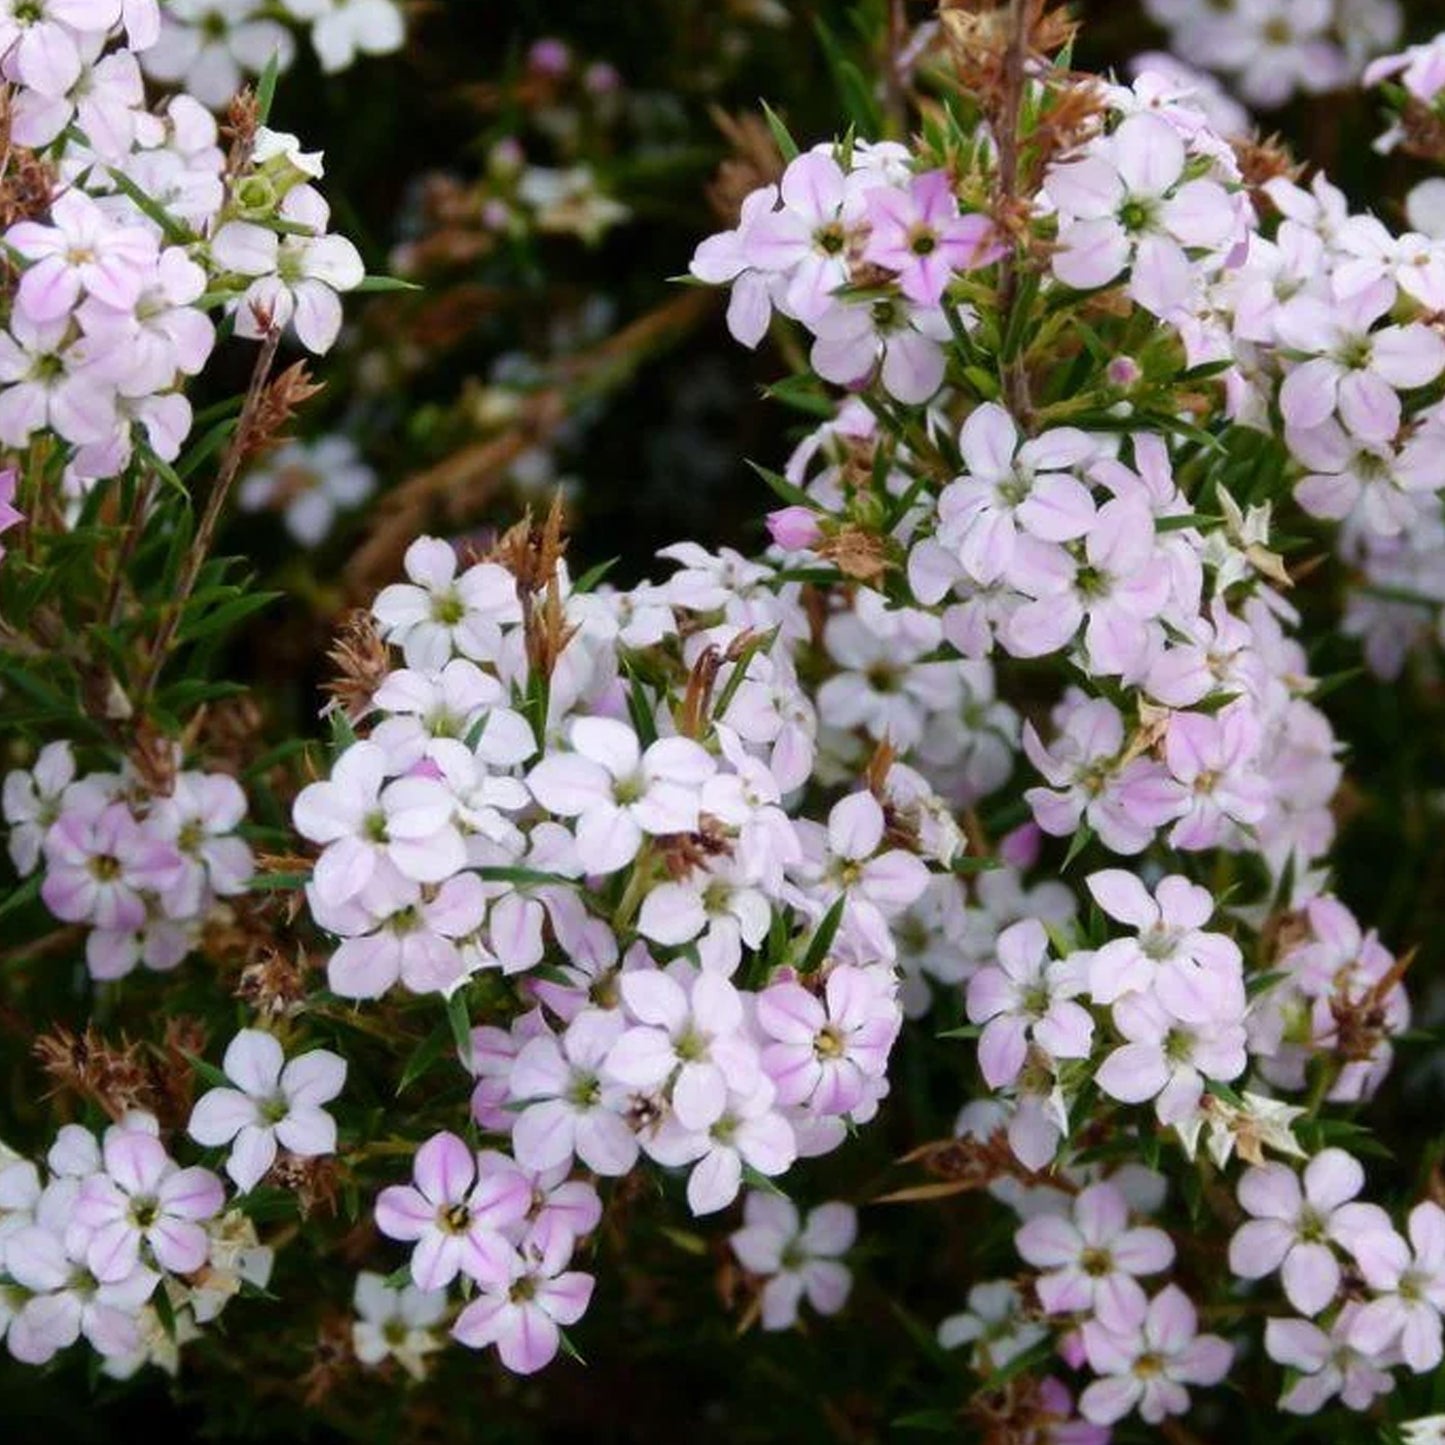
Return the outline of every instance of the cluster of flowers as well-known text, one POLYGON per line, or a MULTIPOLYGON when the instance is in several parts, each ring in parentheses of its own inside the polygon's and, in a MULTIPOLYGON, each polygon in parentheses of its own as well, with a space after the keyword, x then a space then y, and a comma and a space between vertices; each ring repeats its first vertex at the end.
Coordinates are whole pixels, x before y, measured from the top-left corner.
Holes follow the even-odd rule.
MULTIPOLYGON (((0 1330, 14 1359, 38 1365, 82 1339, 101 1357, 106 1372, 122 1379, 148 1363, 176 1372, 180 1350, 246 1286, 265 1289, 274 1257, 241 1207, 229 1207, 223 1181, 207 1168, 180 1166, 167 1150, 154 1115, 133 1109, 99 1138, 77 1124, 61 1128, 42 1168, 0 1145, 0 1330)), ((281 1148, 298 1161, 334 1153, 337 1126, 323 1107, 339 1093, 345 1080, 346 1062, 326 1049, 312 1049, 286 1062, 280 1041, 262 1030, 244 1029, 231 1040, 222 1062, 228 1083, 205 1092, 191 1111, 186 1134, 206 1148, 230 1146, 224 1169, 244 1196, 272 1170, 281 1148)))
POLYGON ((92 977, 101 981, 121 978, 139 966, 160 972, 177 967, 193 949, 219 901, 244 893, 256 869, 251 848, 238 833, 246 813, 246 795, 232 776, 194 771, 177 772, 166 793, 151 792, 134 771, 77 773, 76 759, 68 742, 46 744, 31 769, 10 771, 4 780, 0 811, 9 827, 8 853, 21 879, 40 873, 39 895, 56 919, 86 927, 86 959, 92 977))
POLYGON ((936 392, 944 376, 944 344, 951 336, 950 310, 942 299, 951 276, 995 262, 1003 252, 993 222, 980 212, 962 213, 952 180, 943 170, 913 174, 907 149, 898 143, 855 143, 845 148, 824 144, 790 161, 779 183, 755 190, 743 203, 738 228, 707 239, 690 262, 691 275, 707 284, 732 284, 727 325, 735 338, 751 348, 762 340, 774 311, 802 323, 814 335, 811 363, 820 376, 843 386, 864 378, 880 363, 884 388, 900 402, 922 403, 936 392))
MULTIPOLYGON (((1241 506, 1220 479, 1191 497, 1178 479, 1200 454, 1159 422, 1129 426, 1136 408, 1160 415, 1157 352, 1093 347, 1097 375, 1028 424, 979 385, 973 361, 989 335, 987 268, 1000 250, 945 250, 942 225, 911 216, 912 256, 869 254, 883 208, 816 205, 787 259, 768 249, 790 203, 765 187, 745 201, 741 226, 700 246, 693 274, 733 288, 729 323, 751 345, 774 307, 822 335, 794 296, 822 287, 813 315, 933 305, 932 336, 876 344, 838 368, 815 341, 813 371, 866 393, 808 441, 785 479, 793 500, 769 521, 786 566, 866 579, 822 630, 829 720, 890 745, 951 803, 968 794, 928 757, 929 708, 958 717, 962 669, 1050 657, 1066 660, 1074 681, 1053 710, 1051 742, 1025 723, 1021 749, 1043 779, 1024 793, 1033 821, 1003 841, 1002 911, 990 911, 982 879, 972 907, 941 878, 896 930, 940 984, 963 984, 990 1098, 961 1119, 961 1131, 985 1141, 999 1132, 1024 1171, 1051 1171, 1048 1184, 999 1192, 1025 1216, 1017 1247, 1042 1274, 1027 1296, 1007 1281, 979 1286, 968 1313, 942 1327, 945 1343, 972 1343, 985 1374, 1048 1339, 1055 1315, 1060 1359, 1095 1376, 1079 1396, 1083 1438, 1135 1411, 1151 1424, 1188 1407, 1188 1386, 1216 1384, 1230 1367, 1231 1345, 1197 1330, 1197 1310, 1177 1279, 1147 1295, 1138 1280, 1174 1265, 1169 1236, 1129 1219, 1163 1205, 1164 1180, 1133 1196, 1100 1165, 1079 1163, 1081 1131, 1101 1119, 1151 1135, 1132 1109, 1145 1105, 1191 1159, 1203 1141, 1220 1169, 1238 1153, 1255 1165, 1239 1182, 1241 1208, 1270 1227, 1239 1232, 1233 1273, 1248 1282, 1282 1269, 1293 1318, 1272 1322, 1269 1356, 1303 1375, 1285 1389, 1284 1408, 1312 1413, 1336 1393, 1356 1409, 1390 1386, 1392 1368, 1433 1369, 1443 1297, 1434 1279, 1435 1205, 1413 1211, 1408 1243, 1377 1206, 1352 1203, 1365 1182, 1355 1159, 1326 1148, 1296 1174, 1261 1151, 1307 1158, 1290 1125, 1307 1111, 1276 1097, 1315 1085, 1319 1101, 1358 1103, 1377 1089, 1410 1014, 1398 963, 1325 889, 1339 748, 1313 692, 1282 560, 1270 550, 1270 502, 1241 506), (1262 977, 1248 977, 1234 931, 1258 929, 1269 908, 1235 908, 1230 933, 1210 931, 1216 897, 1177 871, 1148 889, 1135 873, 1106 868, 1087 879, 1094 906, 1135 936, 1080 942, 1071 904, 1027 900, 1019 873, 1037 858, 1042 834, 1098 842, 1115 854, 1224 852, 1263 870, 1294 923, 1261 946, 1262 977), (921 426, 889 421, 889 400, 930 405, 921 426), (848 255, 877 263, 866 276, 827 251, 841 223, 848 255), (1341 1295, 1340 1252, 1372 1293, 1341 1295), (930 356, 900 387, 899 355, 930 356)), ((1253 194, 1182 77, 1146 71, 1132 87, 1101 87, 1095 129, 1046 168, 1032 211, 1053 312, 1110 289, 1169 327, 1182 365, 1219 378, 1231 443, 1278 429, 1302 507, 1394 536, 1439 506, 1426 458, 1445 346, 1431 322, 1436 243, 1354 216, 1322 177, 1308 190, 1280 177, 1253 194)), ((937 216, 987 184, 891 155, 903 172, 887 193, 938 184, 937 216)), ((1008 778, 1017 730, 999 716, 980 796, 1008 778)), ((834 149, 822 146, 788 168, 831 166, 847 181, 834 149)), ((1066 1384, 1040 1382, 1064 1416, 1073 1410, 1066 1384)))
MULTIPOLYGON (((1224 366, 1232 417, 1242 425, 1269 431, 1275 415, 1296 475, 1294 498, 1308 514, 1340 524, 1339 551, 1363 577, 1348 606, 1345 631, 1361 638, 1370 666, 1383 676, 1397 675, 1410 648, 1436 631, 1445 584, 1440 562, 1445 531, 1439 496, 1441 477, 1433 459, 1444 417, 1439 382, 1445 370, 1445 342, 1430 322, 1445 303, 1445 244, 1440 201, 1445 182, 1426 180, 1412 191, 1407 207, 1412 229, 1397 236, 1373 215, 1351 214, 1344 196, 1321 174, 1306 189, 1282 175, 1263 182, 1260 214, 1251 216, 1247 248, 1219 274, 1190 276, 1191 294, 1160 314, 1180 329, 1192 365, 1224 366)), ((1398 74, 1406 96, 1428 111, 1439 102, 1442 49, 1438 43, 1375 62, 1367 76, 1373 82, 1398 74)), ((1187 132, 1194 123, 1165 104, 1158 115, 1187 132)), ((1386 149, 1398 144, 1406 132, 1398 125, 1381 140, 1386 149)), ((1055 266, 1059 278, 1077 284, 1064 266, 1055 266)))
POLYGON ((579 1237, 594 1228, 601 1205, 591 1188, 568 1178, 575 1161, 605 1179, 627 1175, 642 1158, 686 1174, 686 1200, 695 1214, 717 1211, 736 1198, 747 1171, 775 1178, 801 1156, 827 1152, 876 1110, 901 1013, 891 925, 960 849, 947 809, 912 771, 884 758, 819 821, 792 816, 786 804, 813 771, 816 719, 792 671, 791 650, 807 629, 795 585, 779 585, 771 567, 685 543, 663 554, 681 566, 666 583, 625 592, 571 590, 561 566, 530 577, 511 542, 462 571, 450 544, 422 538, 406 553, 407 582, 383 589, 372 608, 376 625, 407 665, 384 676, 355 720, 363 733, 294 804, 297 831, 323 848, 306 891, 314 919, 339 940, 327 972, 333 993, 375 1000, 395 987, 464 1000, 471 976, 492 970, 510 985, 511 1023, 478 1026, 469 1049, 475 1123, 510 1147, 477 1158, 445 1131, 418 1151, 415 1186, 383 1192, 376 1211, 381 1232, 411 1242, 415 1286, 433 1292, 464 1272, 481 1290, 452 1331, 472 1346, 495 1343, 510 1369, 538 1369, 588 1303, 591 1279, 567 1268, 579 1237))
POLYGON ((167 1150, 154 1116, 136 1110, 97 1136, 77 1124, 61 1128, 41 1167, 0 1146, 0 1330, 14 1359, 37 1366, 82 1339, 101 1357, 106 1373, 123 1378, 150 1361, 175 1370, 178 1347, 217 1317, 242 1287, 264 1288, 271 1272, 272 1252, 260 1244, 251 1221, 227 1206, 222 1180, 205 1168, 180 1166, 167 1150))
POLYGON ((400 50, 406 37, 403 12, 396 0, 166 0, 160 30, 143 55, 144 72, 155 81, 182 88, 210 109, 223 109, 249 76, 259 76, 273 62, 284 72, 295 58, 294 27, 309 26, 310 41, 323 70, 331 74, 347 68, 360 56, 380 56, 400 50))
MULTIPOLYGON (((1309 1415, 1337 1394, 1354 1410, 1393 1387, 1392 1368, 1430 1371, 1440 1360, 1440 1310, 1445 1307, 1445 1214, 1428 1202, 1411 1212, 1407 1242, 1378 1205, 1355 1202, 1366 1180, 1358 1160, 1334 1147, 1307 1157, 1291 1127, 1306 1111, 1237 1084, 1252 1065, 1265 1085, 1287 1092, 1304 1089, 1307 1059, 1336 1052, 1343 1022, 1365 1002, 1400 1028, 1408 1010, 1389 955, 1330 897, 1310 900, 1301 937, 1279 959, 1289 982, 1249 1008, 1239 948, 1228 936, 1205 929, 1214 907, 1209 892, 1176 875, 1162 880, 1152 898, 1133 874, 1107 869, 1086 880, 1094 901, 1108 917, 1133 927, 1136 935, 1050 961, 1044 928, 1030 919, 1011 926, 999 940, 997 965, 976 972, 968 984, 968 1017, 983 1025, 978 1057, 986 1083, 1017 1095, 963 1115, 960 1131, 984 1137, 1002 1125, 1016 1157, 1033 1172, 1059 1164, 1047 1183, 999 1191, 1024 1221, 1015 1241, 1022 1258, 1041 1272, 1032 1284, 1036 1314, 1014 1292, 1000 1316, 1009 1345, 1021 1351, 1041 1342, 1052 1322, 1064 1362, 1095 1372, 1078 1405, 1086 1421, 1106 1426, 1135 1409, 1149 1424, 1188 1408, 1187 1386, 1218 1383, 1232 1356, 1223 1339, 1196 1336, 1195 1307, 1173 1282, 1149 1299, 1138 1281, 1168 1270, 1176 1253, 1167 1233, 1129 1220, 1159 1212, 1167 1188, 1161 1176, 1116 1182, 1058 1152, 1069 1126, 1071 1084, 1089 1077, 1103 1097, 1126 1105, 1149 1102, 1192 1157, 1206 1133, 1209 1156, 1222 1169, 1236 1153, 1255 1162, 1236 1185, 1245 1222, 1230 1243, 1229 1269, 1242 1282, 1280 1274, 1285 1299, 1299 1316, 1269 1320, 1264 1341, 1271 1359, 1300 1373, 1281 1396, 1281 1409, 1309 1415), (1373 1295, 1343 1288, 1341 1252, 1373 1295), (1306 1162, 1303 1169, 1263 1159, 1264 1147, 1306 1162)), ((1369 1096, 1389 1064, 1389 1046, 1377 1037, 1346 1056, 1329 1096, 1348 1103, 1369 1096)), ((987 1338, 981 1326, 948 1321, 941 1332, 947 1344, 987 1338)), ((1007 1364, 994 1343, 986 1367, 1007 1364)))
POLYGON ((1367 61, 1399 42, 1404 19, 1398 0, 1229 0, 1226 4, 1204 0, 1145 0, 1146 14, 1168 32, 1170 50, 1190 63, 1224 75, 1246 103, 1266 110, 1281 106, 1297 93, 1316 94, 1342 89, 1358 80, 1367 61))
POLYGON ((206 365, 216 341, 215 310, 224 309, 236 334, 255 339, 288 325, 311 351, 326 351, 342 323, 339 294, 362 283, 360 255, 346 238, 327 234, 329 206, 312 183, 322 175, 321 156, 302 152, 295 138, 259 127, 229 160, 219 146, 216 121, 191 95, 176 95, 157 113, 148 110, 137 55, 153 36, 156 7, 126 5, 123 41, 119 0, 91 4, 66 6, 61 20, 45 5, 22 7, 0 29, 6 76, 14 87, 10 136, 53 167, 58 182, 42 213, 14 222, 3 235, 7 251, 21 268, 6 331, 0 333, 0 442, 18 450, 44 434, 54 437, 64 451, 66 492, 78 498, 99 480, 119 476, 136 456, 174 462, 192 427, 192 410, 183 388, 206 365))
MULTIPOLYGON (((1308 510, 1341 522, 1338 549, 1360 578, 1348 601, 1344 629, 1362 641, 1367 661, 1377 676, 1395 678, 1411 653, 1445 638, 1445 518, 1439 500, 1440 476, 1433 457, 1445 417, 1436 386, 1405 405, 1398 434, 1370 446, 1334 445, 1322 460, 1330 476, 1302 481, 1318 498, 1300 497, 1308 510)), ((1418 182, 1405 199, 1409 232, 1393 237, 1372 217, 1348 216, 1343 198, 1317 183, 1320 211, 1319 285, 1345 297, 1374 285, 1380 304, 1394 304, 1396 320, 1438 314, 1445 294, 1445 179, 1437 176, 1418 182)), ((1396 120, 1376 142, 1382 152, 1404 149, 1438 166, 1445 158, 1438 141, 1438 119, 1445 104, 1445 38, 1373 62, 1365 74, 1366 84, 1382 85, 1396 120)), ((1301 449, 1293 448, 1311 472, 1319 465, 1301 449)))

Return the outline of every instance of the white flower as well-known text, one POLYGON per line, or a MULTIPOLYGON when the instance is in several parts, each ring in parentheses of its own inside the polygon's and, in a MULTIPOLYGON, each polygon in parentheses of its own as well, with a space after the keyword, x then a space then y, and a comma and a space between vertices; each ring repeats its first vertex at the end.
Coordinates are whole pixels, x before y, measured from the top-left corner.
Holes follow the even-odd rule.
POLYGON ((408 667, 438 671, 456 653, 480 661, 494 660, 501 646, 501 625, 522 620, 513 576, 498 564, 480 563, 457 576, 457 555, 450 543, 423 536, 408 546, 403 565, 410 582, 387 586, 376 597, 372 610, 386 640, 402 648, 408 667))
POLYGON ((357 1278, 354 1301, 357 1316, 352 1325, 352 1347, 359 1362, 373 1367, 391 1356, 416 1380, 425 1376, 424 1357, 438 1349, 442 1343, 433 1328, 445 1313, 447 1301, 446 1290, 424 1291, 411 1284, 393 1289, 379 1273, 363 1272, 357 1278))
POLYGON ((349 67, 358 55, 383 55, 399 50, 405 39, 405 24, 395 0, 286 0, 286 8, 300 21, 313 21, 311 39, 324 72, 334 73, 349 67))
POLYGON ((188 1126, 189 1136, 208 1148, 232 1144, 225 1170, 243 1193, 251 1191, 273 1165, 279 1144, 297 1156, 314 1157, 332 1153, 336 1145, 336 1124, 321 1106, 339 1095, 348 1069, 344 1060, 327 1050, 313 1050, 286 1063, 279 1042, 265 1031, 250 1029, 240 1031, 228 1046, 223 1062, 224 1072, 237 1088, 213 1088, 195 1104, 188 1126))
POLYGON ((692 833, 699 827, 699 789, 716 770, 712 758, 698 744, 683 738, 662 738, 643 750, 635 733, 625 724, 610 718, 584 717, 574 722, 570 736, 573 752, 547 757, 532 770, 527 781, 538 802, 558 816, 576 818, 577 855, 589 871, 608 874, 622 868, 635 857, 645 834, 692 833))

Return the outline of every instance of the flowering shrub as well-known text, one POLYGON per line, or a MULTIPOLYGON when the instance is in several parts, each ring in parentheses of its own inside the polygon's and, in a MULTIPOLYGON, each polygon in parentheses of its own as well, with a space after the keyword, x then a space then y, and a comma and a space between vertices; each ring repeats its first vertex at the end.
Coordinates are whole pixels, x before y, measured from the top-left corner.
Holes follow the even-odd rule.
MULTIPOLYGON (((1444 1438, 1445 1182, 1397 1081, 1435 1092, 1433 941, 1397 899, 1431 887, 1351 851, 1388 711, 1424 728, 1437 689, 1445 424, 1445 235, 1438 178, 1412 174, 1403 233, 1263 137, 1243 109, 1363 81, 1388 111, 1375 148, 1392 165, 1445 161, 1441 40, 1394 53, 1405 19, 1394 3, 1144 7, 1218 83, 1150 54, 1124 79, 1080 67, 1075 21, 1039 3, 858 6, 848 32, 819 20, 833 125, 806 137, 780 113, 717 119, 733 151, 710 190, 721 228, 698 224, 673 297, 625 324, 559 303, 548 336, 445 404, 427 398, 427 369, 527 280, 545 239, 601 249, 656 202, 616 158, 658 134, 613 67, 544 37, 479 105, 513 124, 486 137, 478 174, 429 178, 381 275, 332 217, 323 153, 269 123, 302 27, 325 74, 402 45, 403 11, 392 0, 43 0, 0 15, 10 146, 0 180, 8 272, 0 351, 0 713, 6 728, 0 1014, 18 1081, 0 1149, 0 1328, 18 1395, 78 1372, 118 1408, 169 1374, 221 1433, 295 1434, 294 1408, 347 1439, 422 1436, 466 1389, 526 1439, 572 1429, 559 1377, 594 1427, 639 1361, 665 1368, 625 1438, 652 1438, 710 1398, 728 1435, 872 1438, 911 1428, 1030 1445, 1306 1429, 1353 1440, 1444 1438), (636 580, 580 547, 555 470, 634 373, 714 309, 801 428, 753 468, 775 498, 748 536, 671 541, 636 580), (271 510, 311 559, 277 565, 274 589, 219 549, 240 514, 271 510), (377 460, 388 395, 424 466, 394 486, 377 460), (782 1392, 805 1426, 743 1408, 782 1392), (348 529, 358 544, 334 575, 317 560, 348 529), (518 510, 470 528, 499 487, 518 510), (287 589, 310 610, 268 622, 287 589), (386 292, 350 327, 350 299, 386 292)), ((1438 868, 1438 819, 1408 770, 1379 845, 1438 868)), ((703 24, 735 58, 788 16, 756 4, 703 24)))

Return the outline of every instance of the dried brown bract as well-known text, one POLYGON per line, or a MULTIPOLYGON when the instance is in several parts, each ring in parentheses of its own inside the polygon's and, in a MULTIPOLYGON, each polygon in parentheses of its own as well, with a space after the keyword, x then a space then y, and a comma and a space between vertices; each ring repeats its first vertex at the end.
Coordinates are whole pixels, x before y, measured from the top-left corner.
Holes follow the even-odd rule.
POLYGON ((340 710, 349 721, 356 724, 371 710, 372 698, 391 668, 389 649, 382 639, 369 609, 355 608, 344 614, 327 657, 335 669, 335 676, 323 686, 331 699, 330 707, 340 710))
POLYGON ((341 1385, 354 1368, 350 1323, 343 1315, 335 1314, 323 1320, 316 1338, 310 1366, 301 1377, 304 1404, 310 1408, 317 1408, 341 1385))
POLYGON ((168 797, 173 793, 180 762, 180 754, 175 742, 163 733, 149 717, 141 716, 135 720, 129 757, 139 783, 148 795, 153 798, 168 797))
POLYGON ((742 203, 752 192, 779 179, 784 169, 783 157, 769 127, 761 117, 750 112, 731 115, 716 105, 709 108, 710 117, 732 149, 733 154, 724 160, 706 190, 707 199, 712 210, 725 227, 733 227, 737 224, 742 203))
POLYGON ((974 94, 986 110, 999 102, 1008 84, 1009 51, 1014 44, 1016 19, 1023 19, 1023 59, 1026 69, 1037 70, 1072 41, 1079 27, 1063 9, 1048 10, 1045 0, 1015 0, 1025 14, 1015 17, 1015 4, 981 0, 940 0, 940 19, 954 71, 961 86, 974 94))
POLYGON ((277 1018, 293 1014, 301 1008, 307 992, 307 980, 311 965, 309 957, 299 944, 289 954, 277 943, 268 941, 255 948, 253 958, 243 966, 235 991, 236 996, 244 1000, 263 1016, 277 1018))
POLYGON ((844 576, 871 586, 877 586, 892 565, 886 540, 853 524, 848 524, 818 545, 815 550, 824 558, 833 562, 844 576))
POLYGON ((294 1194, 303 1218, 320 1211, 335 1217, 340 1180, 339 1167, 332 1156, 302 1157, 283 1151, 268 1176, 271 1183, 294 1194))
POLYGON ((1002 1179, 1011 1178, 1033 1185, 1046 1182, 1052 1187, 1066 1189, 1070 1187, 1065 1177, 1033 1172, 1019 1162, 1009 1144, 1005 1131, 1000 1129, 985 1139, 963 1136, 927 1143, 902 1156, 898 1163, 920 1165, 932 1182, 906 1187, 880 1196, 877 1202, 917 1202, 981 1190, 1002 1179))
POLYGON ((256 134, 261 124, 260 110, 254 89, 247 87, 236 94, 229 104, 221 132, 228 142, 227 173, 232 182, 250 167, 254 150, 256 134))
POLYGON ((288 439, 283 432, 300 408, 324 389, 324 384, 313 382, 306 362, 298 361, 275 377, 266 385, 259 398, 251 425, 241 440, 241 457, 243 461, 253 460, 288 439))
POLYGON ((1036 1441, 1054 1438, 1054 1427, 1063 1425, 1070 1417, 1058 1413, 1041 1393, 1041 1381, 1023 1374, 1009 1380, 1001 1388, 979 1392, 968 1403, 963 1412, 964 1417, 976 1428, 981 1445, 1033 1445, 1036 1441))
POLYGON ((512 572, 523 615, 524 640, 530 671, 534 677, 550 678, 557 661, 577 629, 566 622, 561 590, 561 566, 567 547, 563 526, 563 506, 560 492, 555 494, 546 519, 540 526, 534 523, 530 509, 521 523, 509 530, 498 543, 491 557, 512 572))
POLYGON ((1336 1057, 1346 1062, 1365 1062, 1375 1057, 1380 1046, 1393 1031, 1389 1007, 1391 995, 1402 983, 1405 974, 1413 962, 1417 951, 1413 949, 1398 958, 1386 974, 1360 996, 1352 992, 1347 979, 1340 982, 1328 1002, 1336 1033, 1334 1052, 1336 1057))
POLYGON ((1407 154, 1431 162, 1445 162, 1445 121, 1434 109, 1409 95, 1400 117, 1401 135, 1398 148, 1407 154))
POLYGON ((151 1073, 139 1044, 124 1042, 118 1046, 108 1043, 92 1025, 79 1035, 60 1025, 52 1031, 36 1038, 31 1050, 54 1087, 52 1093, 95 1103, 116 1122, 132 1109, 156 1110, 156 1096, 151 1073))

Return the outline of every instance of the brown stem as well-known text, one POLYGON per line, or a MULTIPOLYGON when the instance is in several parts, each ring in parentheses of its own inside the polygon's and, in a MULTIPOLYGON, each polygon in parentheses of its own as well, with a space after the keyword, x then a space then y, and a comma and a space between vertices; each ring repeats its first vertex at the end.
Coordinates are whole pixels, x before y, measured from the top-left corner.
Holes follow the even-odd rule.
POLYGON ((281 329, 273 326, 266 334, 258 353, 239 420, 185 561, 174 599, 169 606, 158 631, 145 680, 139 692, 138 703, 143 705, 152 695, 174 642, 184 609, 207 557, 224 507, 252 440, 268 380, 280 344, 281 329))

